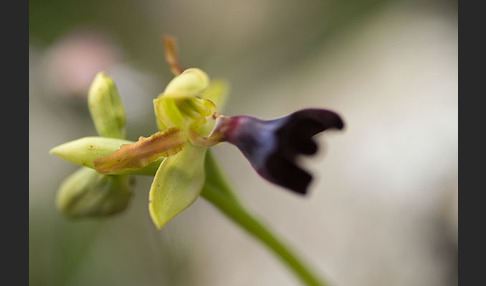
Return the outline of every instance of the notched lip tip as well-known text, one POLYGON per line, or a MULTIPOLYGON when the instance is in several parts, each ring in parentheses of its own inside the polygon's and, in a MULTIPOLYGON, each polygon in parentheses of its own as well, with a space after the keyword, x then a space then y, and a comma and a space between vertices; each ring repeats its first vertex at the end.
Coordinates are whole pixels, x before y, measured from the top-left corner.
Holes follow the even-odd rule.
POLYGON ((280 184, 280 186, 300 196, 306 196, 308 193, 309 187, 313 179, 313 177, 310 173, 306 173, 310 176, 309 177, 305 183, 292 186, 290 185, 285 186, 285 185, 280 184))
POLYGON ((341 130, 346 127, 343 119, 342 116, 335 112, 331 112, 334 113, 335 121, 334 125, 330 128, 337 128, 335 129, 341 130))
POLYGON ((308 192, 307 188, 303 189, 290 189, 292 192, 303 197, 307 195, 308 193, 308 192))
POLYGON ((337 129, 341 130, 345 128, 345 125, 343 120, 339 117, 338 123, 337 125, 337 129))

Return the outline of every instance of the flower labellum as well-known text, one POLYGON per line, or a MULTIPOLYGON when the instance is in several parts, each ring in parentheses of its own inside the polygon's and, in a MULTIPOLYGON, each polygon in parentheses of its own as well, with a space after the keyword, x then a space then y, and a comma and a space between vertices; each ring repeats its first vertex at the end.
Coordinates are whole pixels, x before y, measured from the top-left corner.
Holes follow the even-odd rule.
POLYGON ((344 124, 340 116, 333 111, 322 109, 305 109, 293 113, 287 116, 267 121, 248 116, 220 117, 218 124, 218 131, 222 133, 226 141, 238 147, 254 168, 262 177, 271 182, 300 194, 306 194, 308 186, 312 179, 312 175, 298 166, 295 162, 298 155, 315 155, 318 148, 312 137, 317 134, 328 129, 342 129, 344 124))

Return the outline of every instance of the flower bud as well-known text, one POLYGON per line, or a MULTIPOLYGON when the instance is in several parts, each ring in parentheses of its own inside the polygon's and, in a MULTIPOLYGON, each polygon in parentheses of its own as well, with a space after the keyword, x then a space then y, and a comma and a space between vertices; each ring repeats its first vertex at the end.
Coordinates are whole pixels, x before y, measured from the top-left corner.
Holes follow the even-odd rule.
POLYGON ((56 203, 58 208, 67 216, 74 218, 97 216, 106 216, 118 213, 126 209, 128 205, 131 194, 130 181, 131 177, 127 175, 119 176, 108 176, 99 174, 94 170, 82 167, 70 176, 64 180, 59 190, 56 203))
POLYGON ((106 76, 103 72, 99 72, 94 79, 90 87, 88 94, 88 104, 90 113, 97 131, 100 136, 106 137, 117 138, 121 139, 125 138, 125 111, 120 96, 112 79, 106 76))

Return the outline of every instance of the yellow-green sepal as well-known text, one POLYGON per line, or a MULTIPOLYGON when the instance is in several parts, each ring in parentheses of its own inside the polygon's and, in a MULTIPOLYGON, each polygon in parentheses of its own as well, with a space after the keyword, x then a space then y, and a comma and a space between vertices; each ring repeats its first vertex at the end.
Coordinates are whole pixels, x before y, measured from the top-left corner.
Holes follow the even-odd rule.
POLYGON ((63 214, 69 217, 73 217, 106 216, 115 214, 125 210, 128 205, 132 193, 130 186, 130 176, 126 175, 118 176, 108 176, 100 174, 92 169, 82 167, 65 179, 61 185, 56 198, 56 204, 63 214))
POLYGON ((88 94, 88 107, 96 129, 99 135, 105 137, 124 139, 126 134, 125 127, 126 118, 125 117, 125 111, 121 99, 114 82, 110 77, 106 76, 103 72, 99 72, 95 77, 90 87, 88 94))
POLYGON ((119 149, 121 145, 133 143, 132 141, 98 136, 87 136, 71 141, 62 144, 55 147, 50 150, 50 153, 58 156, 63 159, 72 163, 91 168, 94 168, 93 160, 99 157, 105 156, 119 149))
MULTIPOLYGON (((87 136, 79 139, 64 143, 55 147, 50 150, 50 154, 53 154, 69 162, 94 169, 94 160, 101 157, 106 156, 118 150, 122 145, 135 143, 133 141, 97 136, 87 136)), ((153 176, 155 173, 158 167, 164 158, 162 157, 143 168, 136 170, 128 170, 116 174, 136 174, 153 176)))
POLYGON ((204 184, 205 177, 204 164, 207 148, 195 146, 187 144, 182 151, 175 155, 167 158, 163 161, 155 175, 149 194, 149 212, 154 223, 158 229, 162 228, 166 223, 194 203, 199 196, 204 184))

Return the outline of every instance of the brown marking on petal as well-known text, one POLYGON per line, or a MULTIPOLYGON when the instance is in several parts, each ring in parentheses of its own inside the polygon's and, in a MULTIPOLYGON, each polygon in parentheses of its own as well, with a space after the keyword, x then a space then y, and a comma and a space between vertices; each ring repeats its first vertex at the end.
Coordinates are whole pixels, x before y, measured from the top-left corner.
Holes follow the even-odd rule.
POLYGON ((158 132, 147 138, 141 136, 137 142, 130 144, 124 144, 116 151, 106 156, 100 157, 92 161, 97 172, 104 174, 114 174, 123 171, 140 169, 148 165, 162 156, 167 157, 175 154, 182 150, 186 142, 185 136, 181 129, 177 128, 171 128, 161 132, 158 132))

